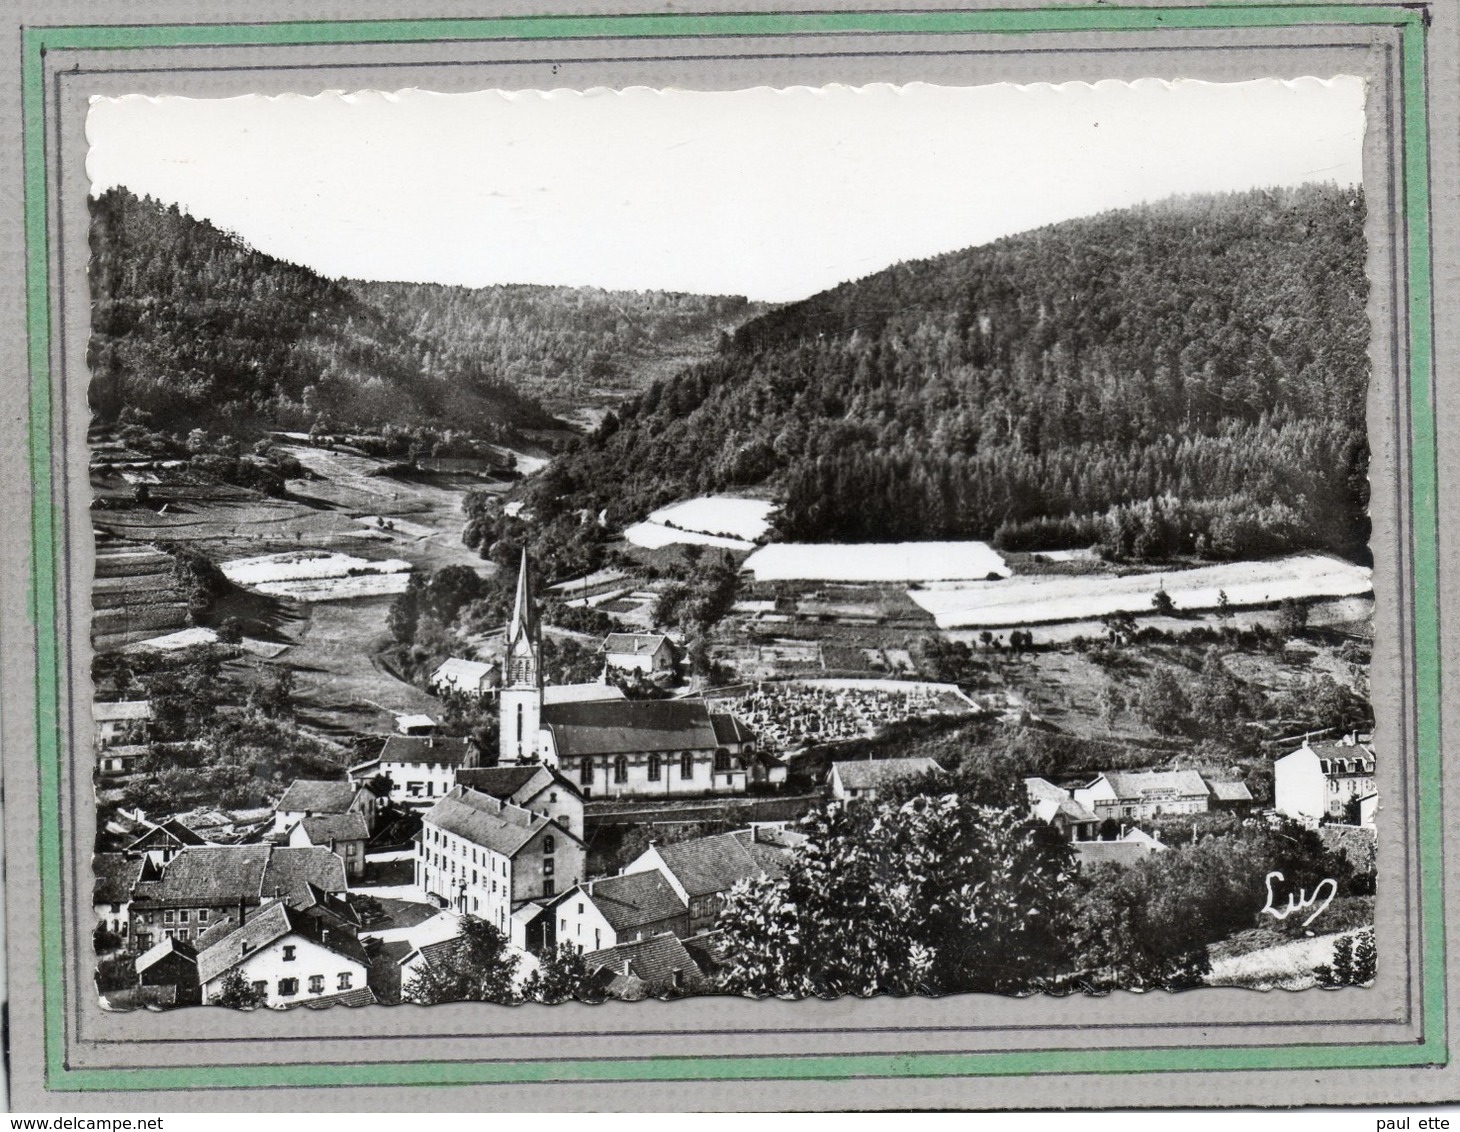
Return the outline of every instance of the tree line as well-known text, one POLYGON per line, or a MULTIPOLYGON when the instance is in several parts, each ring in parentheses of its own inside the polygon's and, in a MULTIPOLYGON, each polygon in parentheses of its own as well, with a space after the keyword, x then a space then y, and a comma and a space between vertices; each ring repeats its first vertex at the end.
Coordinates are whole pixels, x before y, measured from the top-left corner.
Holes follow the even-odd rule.
POLYGON ((628 402, 527 492, 531 503, 599 514, 617 527, 676 497, 769 484, 784 498, 775 526, 785 539, 827 541, 978 537, 1021 549, 1102 543, 1118 558, 1194 554, 1221 559, 1308 546, 1363 558, 1368 533, 1365 395, 1368 383, 1364 203, 1356 189, 1313 186, 1186 198, 1075 220, 929 260, 903 264, 754 318, 736 330, 717 357, 690 367, 628 402))

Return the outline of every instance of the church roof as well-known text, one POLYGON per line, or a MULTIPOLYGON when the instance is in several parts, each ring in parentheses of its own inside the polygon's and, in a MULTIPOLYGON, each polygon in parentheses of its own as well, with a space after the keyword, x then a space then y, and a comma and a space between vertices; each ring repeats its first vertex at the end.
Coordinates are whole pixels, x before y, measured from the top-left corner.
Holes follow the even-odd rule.
POLYGON ((530 575, 530 564, 525 547, 522 554, 517 583, 514 610, 507 638, 509 645, 518 639, 524 633, 534 639, 537 634, 536 615, 533 604, 530 575))
POLYGON ((559 759, 601 754, 714 749, 718 744, 709 711, 703 702, 678 700, 622 700, 612 701, 547 704, 542 708, 542 725, 552 732, 559 759))

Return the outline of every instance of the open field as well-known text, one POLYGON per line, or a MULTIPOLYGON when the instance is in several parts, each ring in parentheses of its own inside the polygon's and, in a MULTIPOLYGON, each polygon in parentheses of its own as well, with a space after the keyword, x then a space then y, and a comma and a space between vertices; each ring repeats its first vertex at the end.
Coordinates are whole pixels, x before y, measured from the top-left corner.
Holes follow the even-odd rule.
POLYGON ((1298 940, 1233 957, 1219 958, 1213 961, 1207 984, 1215 986, 1232 986, 1266 990, 1270 989, 1299 990, 1317 986, 1315 968, 1332 963, 1336 944, 1340 939, 1358 932, 1341 932, 1298 940))
POLYGON ((630 526, 624 532, 624 537, 633 544, 648 549, 661 549, 668 546, 681 545, 700 545, 740 551, 749 551, 754 549, 755 544, 746 540, 678 529, 657 522, 645 521, 630 526))
POLYGON ((246 586, 263 594, 309 602, 340 600, 403 593, 407 587, 411 563, 398 559, 372 561, 336 552, 309 550, 239 559, 223 563, 221 568, 225 576, 236 585, 246 586))
POLYGON ((1345 597, 1372 593, 1372 571, 1327 555, 1305 554, 1267 561, 1228 563, 1157 575, 1060 577, 1056 576, 1017 577, 1001 581, 916 589, 908 596, 935 616, 939 628, 1009 627, 1052 622, 1088 620, 1119 613, 1150 613, 1154 594, 1164 588, 1179 610, 1216 609, 1223 591, 1233 607, 1271 605, 1288 598, 1345 597))
POLYGON ((765 535, 769 525, 769 516, 778 506, 772 501, 722 496, 706 496, 680 502, 656 510, 648 516, 649 521, 688 531, 752 541, 765 535))
POLYGON ((746 560, 743 568, 754 571, 757 582, 780 580, 808 580, 862 582, 928 582, 946 580, 984 579, 991 575, 1007 576, 1009 570, 1003 558, 984 542, 917 542, 889 544, 770 544, 759 549, 746 560))

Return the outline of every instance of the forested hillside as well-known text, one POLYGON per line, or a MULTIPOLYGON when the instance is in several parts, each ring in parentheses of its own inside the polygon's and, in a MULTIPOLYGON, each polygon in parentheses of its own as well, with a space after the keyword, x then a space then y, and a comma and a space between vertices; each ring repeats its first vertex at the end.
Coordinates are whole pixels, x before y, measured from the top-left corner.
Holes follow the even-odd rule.
POLYGON ((584 288, 511 285, 475 288, 442 285, 348 281, 350 292, 369 305, 394 311, 417 338, 429 344, 433 364, 446 367, 479 363, 515 391, 537 399, 554 412, 570 411, 590 402, 618 399, 644 390, 648 385, 714 353, 723 335, 767 308, 743 298, 657 292, 626 292, 584 288))
POLYGON ((813 541, 985 537, 1015 549, 1103 543, 1118 558, 1195 553, 1218 558, 1312 546, 1362 557, 1367 541, 1367 324, 1363 201, 1357 190, 1307 185, 1298 189, 1180 199, 1071 221, 926 261, 903 264, 766 314, 742 326, 719 356, 653 386, 554 467, 533 491, 544 510, 608 506, 611 520, 625 522, 677 496, 766 484, 785 500, 778 527, 782 537, 813 541))
POLYGON ((742 299, 539 287, 468 288, 324 279, 313 271, 257 252, 233 234, 117 187, 92 201, 92 404, 101 423, 112 422, 126 405, 149 413, 157 426, 180 434, 201 426, 235 433, 270 427, 307 428, 318 419, 335 426, 434 425, 500 437, 516 427, 547 427, 554 423, 538 402, 557 410, 578 407, 594 390, 618 396, 644 389, 651 379, 713 353, 722 334, 763 309, 742 299))

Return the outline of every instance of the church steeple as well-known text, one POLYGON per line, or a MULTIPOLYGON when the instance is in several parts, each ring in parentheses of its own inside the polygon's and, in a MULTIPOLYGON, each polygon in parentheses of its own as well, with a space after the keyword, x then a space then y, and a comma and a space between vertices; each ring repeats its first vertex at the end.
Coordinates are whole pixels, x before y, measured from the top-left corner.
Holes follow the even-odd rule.
POLYGON ((541 684, 540 661, 540 630, 533 601, 529 560, 524 547, 518 578, 513 616, 508 627, 506 643, 506 667, 504 687, 525 688, 539 688, 541 684))

